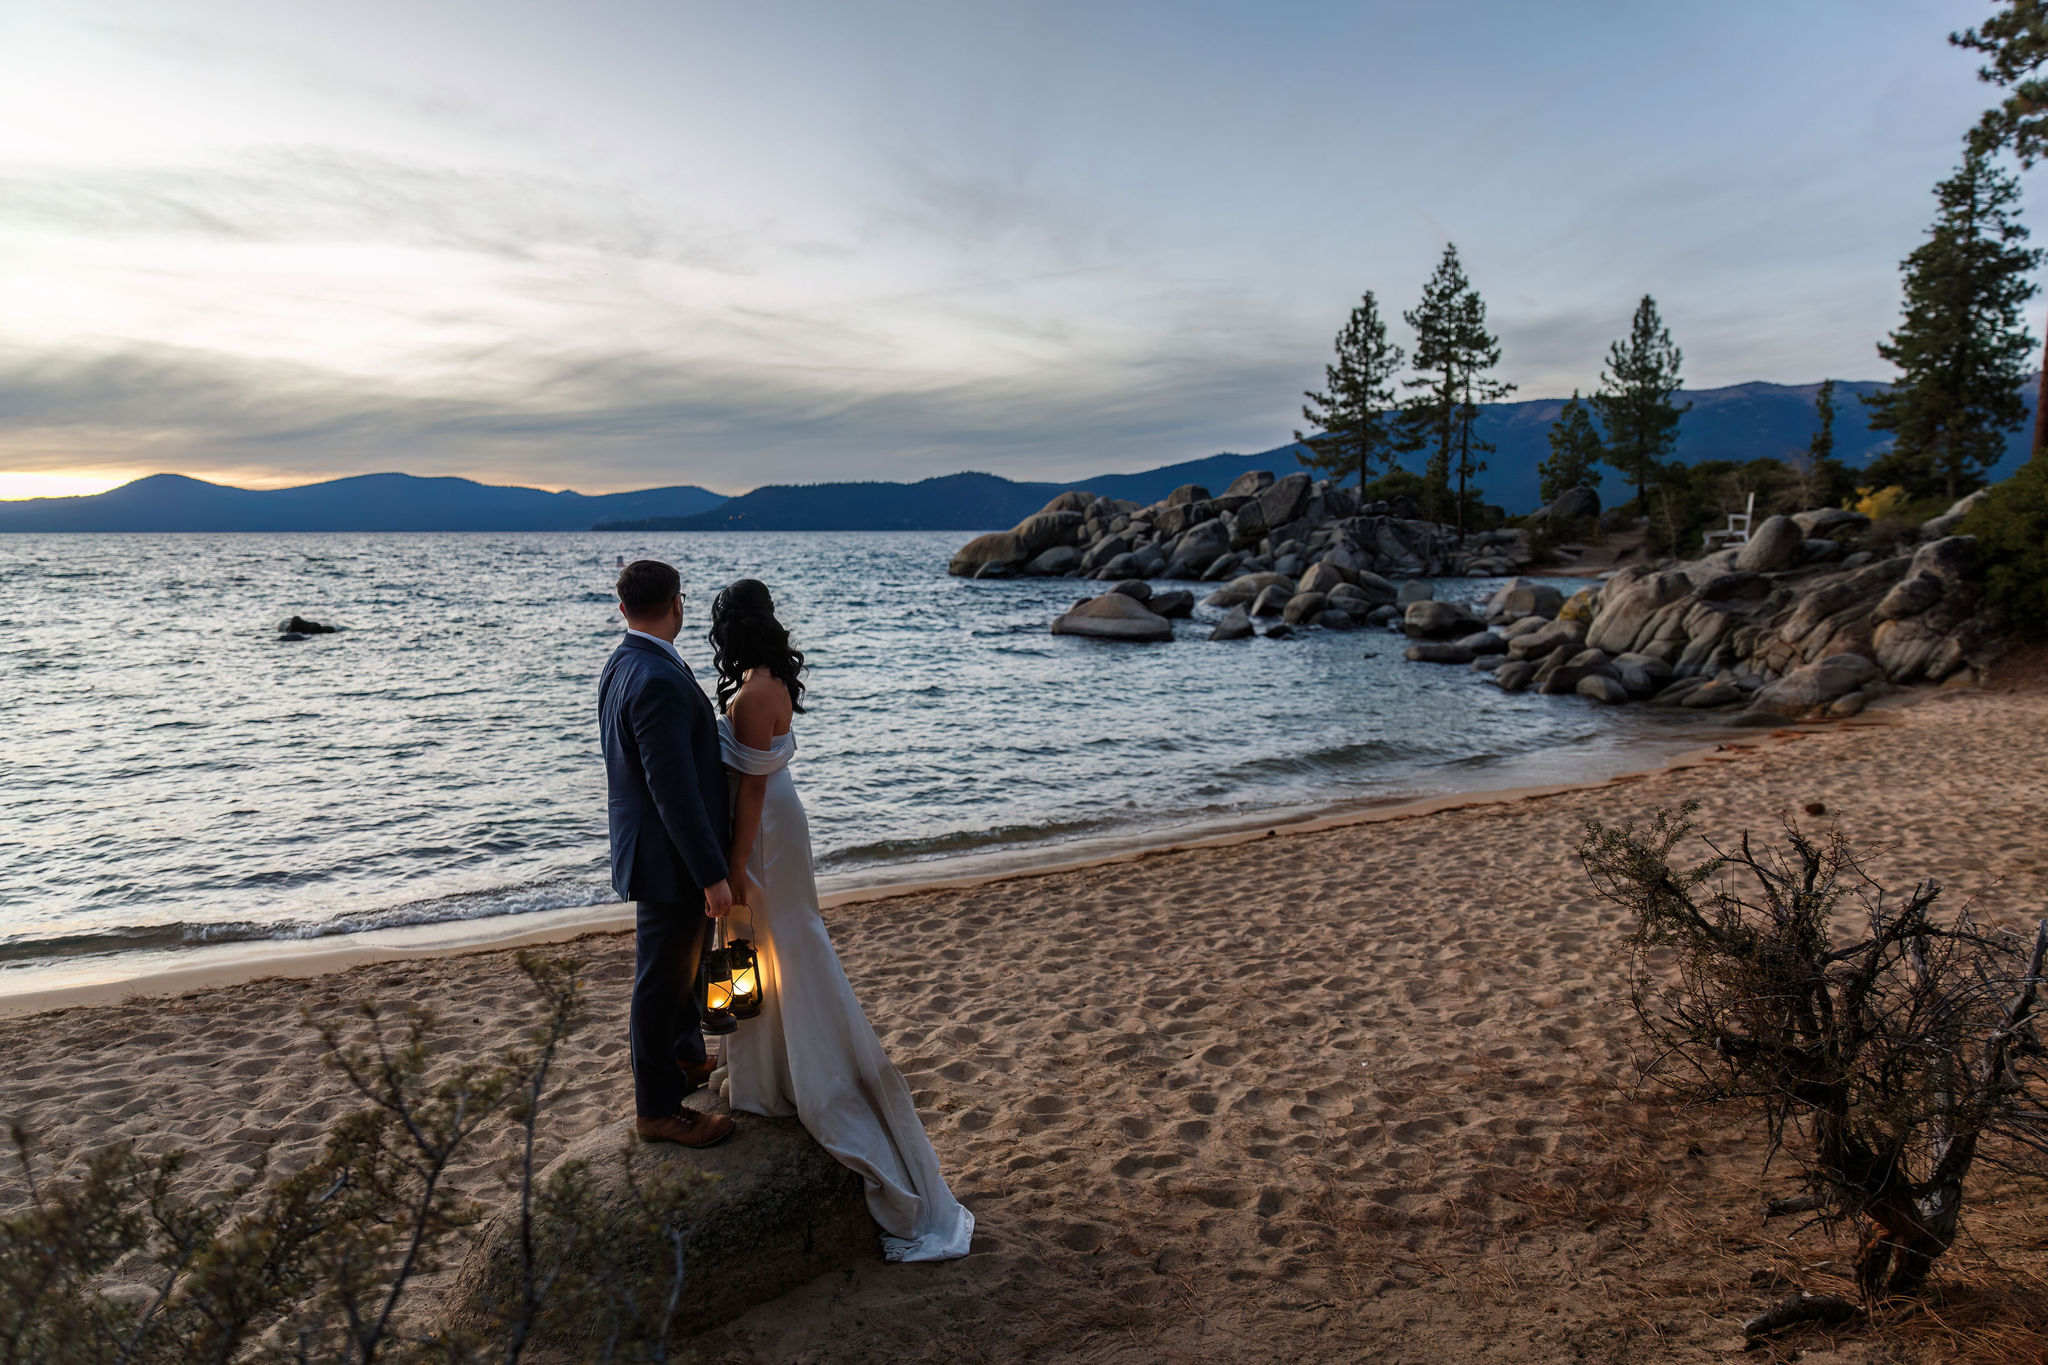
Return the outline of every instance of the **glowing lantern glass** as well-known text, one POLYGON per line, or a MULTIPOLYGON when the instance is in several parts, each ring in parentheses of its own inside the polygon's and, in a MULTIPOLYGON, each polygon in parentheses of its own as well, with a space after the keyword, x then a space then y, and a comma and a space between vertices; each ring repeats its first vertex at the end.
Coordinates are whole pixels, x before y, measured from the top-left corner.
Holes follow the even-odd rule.
POLYGON ((718 945, 705 954, 703 963, 701 1008, 703 1032, 713 1035, 730 1034, 737 1029, 738 1021, 757 1017, 761 1012, 763 993, 758 956, 749 940, 743 938, 725 939, 726 919, 718 921, 718 945))
POLYGON ((735 938, 729 941, 725 949, 731 984, 731 1015, 738 1020, 751 1019, 761 1014, 763 991, 757 955, 749 939, 735 938))

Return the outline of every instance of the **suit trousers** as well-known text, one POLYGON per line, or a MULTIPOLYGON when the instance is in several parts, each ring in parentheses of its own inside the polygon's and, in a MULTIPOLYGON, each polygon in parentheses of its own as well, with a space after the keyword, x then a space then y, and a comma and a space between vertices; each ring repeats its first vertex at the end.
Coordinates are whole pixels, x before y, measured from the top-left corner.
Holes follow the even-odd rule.
POLYGON ((701 1062, 705 1057, 696 987, 702 957, 709 941, 712 923, 700 902, 636 902, 636 972, 630 1007, 629 1038, 637 1114, 644 1117, 670 1117, 678 1112, 684 1097, 698 1087, 680 1070, 679 1061, 701 1062))

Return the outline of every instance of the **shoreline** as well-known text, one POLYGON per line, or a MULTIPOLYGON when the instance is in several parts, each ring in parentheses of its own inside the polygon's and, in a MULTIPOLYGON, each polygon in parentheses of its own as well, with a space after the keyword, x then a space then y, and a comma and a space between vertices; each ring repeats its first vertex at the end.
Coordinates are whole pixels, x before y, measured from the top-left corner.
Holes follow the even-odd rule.
MULTIPOLYGON (((990 851, 822 876, 819 907, 826 911, 924 894, 1117 866, 1164 853, 1231 847, 1271 838, 1419 818, 1453 810, 1505 805, 1632 782, 1713 762, 1731 738, 1753 745, 1817 726, 1789 722, 1766 731, 1704 721, 1698 731, 1666 744, 1642 739, 1625 753, 1631 761, 1619 770, 1562 782, 1463 787, 1439 793, 1293 811, 1258 811, 1064 845, 990 851)), ((15 970, 24 981, 18 990, 0 973, 0 1018, 15 1019, 136 999, 172 997, 264 980, 317 978, 367 965, 499 951, 632 930, 630 904, 617 902, 370 930, 318 939, 271 939, 67 958, 15 970)), ((1889 713, 1919 698, 1913 692, 1853 720, 1828 723, 1829 729, 1890 725, 1889 713)))

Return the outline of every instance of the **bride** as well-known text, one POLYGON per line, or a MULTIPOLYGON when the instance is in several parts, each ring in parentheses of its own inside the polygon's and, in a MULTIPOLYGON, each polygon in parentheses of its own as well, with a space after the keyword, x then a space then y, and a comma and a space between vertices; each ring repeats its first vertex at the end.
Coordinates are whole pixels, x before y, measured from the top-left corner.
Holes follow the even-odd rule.
POLYGON ((893 1261, 943 1260, 967 1255, 975 1220, 947 1188, 905 1082, 888 1058, 848 983, 819 912, 807 819, 788 767, 796 748, 790 725, 800 712, 802 653, 791 648, 765 584, 744 578, 719 591, 712 605, 710 639, 714 653, 721 748, 734 798, 730 858, 735 933, 753 938, 766 996, 762 1013, 725 1038, 725 1079, 732 1109, 773 1116, 796 1115, 825 1150, 864 1177, 868 1207, 882 1230, 886 1258, 893 1261))

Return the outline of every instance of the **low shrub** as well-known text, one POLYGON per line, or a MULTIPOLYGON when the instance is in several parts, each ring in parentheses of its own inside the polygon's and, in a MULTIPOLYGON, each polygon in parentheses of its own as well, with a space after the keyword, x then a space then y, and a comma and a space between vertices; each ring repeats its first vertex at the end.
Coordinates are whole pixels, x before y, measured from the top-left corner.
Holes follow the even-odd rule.
POLYGON ((2010 629, 2031 639, 2048 638, 2048 459, 2037 456, 1987 493, 1962 521, 1959 531, 1976 537, 1985 565, 1987 598, 2010 629))

